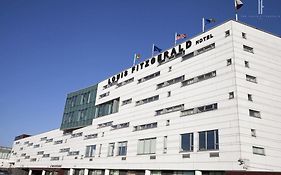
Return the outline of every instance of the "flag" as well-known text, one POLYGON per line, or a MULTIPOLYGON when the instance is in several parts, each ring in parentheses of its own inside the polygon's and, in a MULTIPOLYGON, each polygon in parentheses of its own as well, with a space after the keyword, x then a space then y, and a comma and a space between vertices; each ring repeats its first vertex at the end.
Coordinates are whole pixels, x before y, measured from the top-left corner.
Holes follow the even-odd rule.
POLYGON ((205 19, 206 23, 207 24, 216 22, 217 21, 213 18, 208 18, 210 19, 205 19))
POLYGON ((177 34, 176 36, 176 40, 182 39, 187 37, 187 35, 185 34, 177 34))
POLYGON ((240 0, 235 0, 235 8, 236 10, 240 9, 243 5, 243 2, 240 0))
POLYGON ((141 58, 141 54, 137 53, 134 55, 134 59, 140 59, 141 58))
POLYGON ((163 50, 154 45, 153 48, 154 53, 156 51, 157 52, 161 52, 163 50))

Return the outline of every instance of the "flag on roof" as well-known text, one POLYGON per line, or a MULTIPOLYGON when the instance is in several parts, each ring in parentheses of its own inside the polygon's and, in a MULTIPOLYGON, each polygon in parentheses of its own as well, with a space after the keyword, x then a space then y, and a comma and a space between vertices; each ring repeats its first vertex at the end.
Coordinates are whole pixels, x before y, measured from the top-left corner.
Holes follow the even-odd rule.
POLYGON ((209 19, 205 19, 206 23, 207 24, 216 22, 217 21, 213 18, 207 18, 209 19))
POLYGON ((154 45, 153 47, 153 51, 160 52, 163 50, 158 47, 154 45))
POLYGON ((177 34, 176 36, 176 40, 182 39, 187 37, 187 35, 185 34, 177 34))
POLYGON ((235 8, 236 10, 240 9, 243 5, 243 2, 240 0, 235 0, 235 8))

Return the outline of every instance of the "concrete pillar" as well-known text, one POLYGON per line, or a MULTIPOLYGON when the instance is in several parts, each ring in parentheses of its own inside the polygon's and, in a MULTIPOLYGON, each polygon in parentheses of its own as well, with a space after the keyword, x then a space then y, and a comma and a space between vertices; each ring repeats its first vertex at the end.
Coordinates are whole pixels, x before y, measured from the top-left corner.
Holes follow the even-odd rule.
POLYGON ((109 175, 110 174, 110 170, 109 169, 105 169, 105 174, 103 175, 109 175))
POLYGON ((145 170, 145 175, 151 175, 151 171, 149 170, 145 170))
POLYGON ((69 175, 73 175, 74 173, 74 169, 71 168, 69 172, 69 175))
POLYGON ((84 169, 84 175, 88 175, 89 170, 88 169, 84 169))
POLYGON ((42 170, 42 175, 45 175, 46 171, 44 170, 42 170))
POLYGON ((202 175, 202 171, 196 170, 195 171, 195 175, 202 175))
POLYGON ((30 168, 28 175, 32 175, 32 170, 30 168))

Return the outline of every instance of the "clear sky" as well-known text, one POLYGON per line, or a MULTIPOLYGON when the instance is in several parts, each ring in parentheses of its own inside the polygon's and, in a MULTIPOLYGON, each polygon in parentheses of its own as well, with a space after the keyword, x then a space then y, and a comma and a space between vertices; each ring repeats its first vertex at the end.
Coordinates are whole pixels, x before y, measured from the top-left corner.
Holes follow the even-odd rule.
MULTIPOLYGON (((133 62, 133 56, 135 52, 142 53, 142 59, 147 59, 151 54, 152 43, 163 49, 171 47, 174 41, 174 32, 186 33, 189 38, 201 33, 201 21, 202 17, 217 19, 216 24, 208 25, 208 28, 234 18, 234 0, 228 0, 0 0, 0 6, 0 142, 1 146, 11 146, 15 135, 24 134, 37 134, 60 127, 66 97, 67 93, 81 89, 97 83, 131 66, 133 62)), ((242 0, 244 5, 239 11, 241 21, 281 36, 281 0, 263 0, 264 9, 262 15, 258 15, 257 0, 242 0)))

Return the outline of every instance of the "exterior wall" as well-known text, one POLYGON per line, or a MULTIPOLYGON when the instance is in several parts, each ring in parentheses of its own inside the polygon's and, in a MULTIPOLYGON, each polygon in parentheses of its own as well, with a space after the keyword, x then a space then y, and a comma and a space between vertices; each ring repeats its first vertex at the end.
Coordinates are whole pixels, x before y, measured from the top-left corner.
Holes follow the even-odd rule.
MULTIPOLYGON (((138 170, 190 170, 223 171, 228 170, 243 171, 248 170, 281 171, 280 165, 281 159, 279 155, 281 145, 280 138, 280 120, 278 120, 280 87, 277 83, 279 79, 278 59, 280 59, 280 38, 265 33, 233 21, 229 21, 213 29, 191 39, 192 46, 184 51, 186 55, 215 42, 215 48, 183 61, 181 57, 160 65, 156 63, 146 67, 140 68, 132 73, 132 68, 128 69, 128 75, 118 79, 119 83, 134 77, 134 81, 118 88, 116 84, 106 88, 108 80, 103 81, 98 84, 95 105, 100 105, 114 99, 119 98, 119 110, 115 113, 93 119, 92 125, 87 126, 73 131, 72 135, 63 134, 63 131, 55 130, 19 140, 14 143, 13 150, 16 154, 12 155, 11 159, 15 161, 15 167, 51 168, 125 169, 138 170), (219 136, 219 150, 199 151, 199 131, 218 130, 219 136), (157 84, 183 75, 185 80, 208 73, 216 70, 216 76, 187 86, 182 86, 181 82, 157 89, 157 84), (156 138, 156 154, 137 155, 138 139, 156 138), (194 133, 194 149, 190 152, 181 152, 181 135, 185 133, 194 133), (183 117, 181 111, 215 103, 217 103, 217 110, 208 111, 183 117), (159 115, 155 115, 157 110, 183 104, 184 110, 159 115), (127 141, 127 156, 117 156, 117 142, 127 141), (112 126, 104 127, 98 127, 102 124, 112 121, 112 125, 129 122, 129 127, 113 130, 112 126), (134 131, 135 126, 147 124, 156 122, 158 127, 139 131, 134 131), (159 100, 136 106, 137 101, 159 94, 159 100), (253 155, 252 146, 264 147, 267 151, 265 156, 253 155), (260 39, 255 39, 257 35, 265 41, 270 40, 273 44, 267 43, 268 50, 272 51, 270 57, 264 52, 260 39), (95 157, 85 158, 87 145, 96 145, 95 157), (248 113, 249 108, 261 111, 262 119, 251 118, 248 113), (160 76, 151 79, 141 83, 137 81, 160 70, 160 76), (79 150, 79 155, 68 156, 68 152, 60 153, 61 148, 70 148, 70 152, 79 150), (246 81, 245 73, 250 75, 257 76, 258 84, 246 81), (114 156, 108 157, 108 149, 109 143, 115 143, 114 156), (254 54, 246 53, 243 49, 243 44, 254 48, 254 54), (196 45, 196 41, 210 35, 214 36, 196 45), (257 137, 252 138, 250 130, 252 126, 257 132, 257 137), (250 91, 253 95, 253 102, 247 102, 247 95, 250 91), (36 154, 40 151, 44 151, 44 154, 50 154, 49 159, 36 154), (48 143, 44 140, 40 141, 43 137, 54 138, 53 142, 48 143), (246 57, 250 64, 250 68, 244 68, 244 61, 246 57), (85 135, 97 134, 97 138, 85 139, 85 135), (247 32, 247 40, 241 38, 241 31, 247 32), (123 105, 122 101, 132 98, 132 103, 123 105), (164 136, 167 136, 167 150, 164 149, 164 136), (27 141, 34 143, 31 147, 23 143, 27 141), (31 158, 26 159, 20 155, 24 153, 31 158), (51 157, 60 157, 55 161, 50 161, 51 157), (234 98, 230 98, 229 92, 234 92, 234 98), (82 136, 72 137, 76 134, 83 132, 82 136), (61 144, 53 144, 58 140, 63 140, 61 144), (226 37, 225 31, 230 30, 230 35, 226 37), (227 64, 228 59, 232 59, 232 64, 227 64), (40 144, 39 148, 34 148, 34 144, 40 144), (210 153, 215 153, 216 157, 210 157, 210 153), (266 62, 265 56, 272 60, 266 62), (241 165, 238 161, 244 161, 241 165)), ((182 48, 186 48, 186 43, 181 43, 182 48)))

